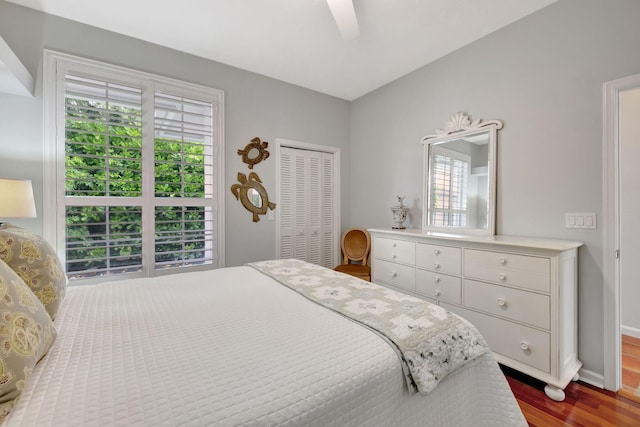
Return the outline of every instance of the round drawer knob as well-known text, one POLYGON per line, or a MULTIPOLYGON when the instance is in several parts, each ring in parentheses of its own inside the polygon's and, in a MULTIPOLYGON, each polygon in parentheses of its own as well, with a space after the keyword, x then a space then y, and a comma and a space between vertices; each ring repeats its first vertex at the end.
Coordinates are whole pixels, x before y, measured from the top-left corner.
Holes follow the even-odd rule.
POLYGON ((499 261, 499 263, 503 265, 506 264, 506 259, 502 258, 500 258, 499 261))
POLYGON ((505 307, 507 303, 505 299, 503 298, 498 298, 497 301, 498 305, 502 307, 505 307))
POLYGON ((442 266, 438 263, 435 263, 434 266, 435 269, 438 269, 442 266))
POLYGON ((434 281, 435 283, 439 283, 441 279, 438 277, 434 277, 434 281))
POLYGON ((391 258, 394 259, 398 256, 396 254, 392 254, 391 258))
POLYGON ((391 273, 391 277, 393 278, 397 277, 397 272, 393 271, 391 273))
POLYGON ((520 346, 523 351, 525 351, 529 350, 529 345, 528 343, 523 341, 523 342, 520 343, 520 346))
POLYGON ((434 252, 435 255, 439 255, 440 254, 440 250, 439 249, 435 249, 434 252))
POLYGON ((434 292, 434 296, 437 297, 439 297, 441 294, 440 290, 435 290, 434 292))
POLYGON ((505 281, 506 279, 506 275, 502 274, 501 275, 500 273, 499 278, 501 281, 505 281))
POLYGON ((397 245, 398 244, 394 243, 393 242, 392 247, 397 247, 397 245))

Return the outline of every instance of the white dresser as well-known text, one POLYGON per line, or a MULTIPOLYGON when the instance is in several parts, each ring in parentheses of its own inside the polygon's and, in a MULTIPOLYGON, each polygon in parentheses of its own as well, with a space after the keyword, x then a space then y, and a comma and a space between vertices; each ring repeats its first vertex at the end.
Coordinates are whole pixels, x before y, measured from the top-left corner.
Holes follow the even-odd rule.
POLYGON ((462 236, 428 233, 418 230, 369 229, 372 239, 372 281, 426 299, 464 317, 476 326, 486 339, 499 362, 547 383, 545 391, 550 398, 560 401, 564 399, 564 389, 571 380, 577 380, 581 363, 577 357, 577 250, 583 243, 571 241, 504 236, 462 236))

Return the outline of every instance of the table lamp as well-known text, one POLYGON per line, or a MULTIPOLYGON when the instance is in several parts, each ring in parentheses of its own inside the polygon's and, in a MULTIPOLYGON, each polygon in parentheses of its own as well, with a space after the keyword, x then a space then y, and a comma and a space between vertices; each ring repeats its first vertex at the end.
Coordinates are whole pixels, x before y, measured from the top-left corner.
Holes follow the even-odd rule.
POLYGON ((37 216, 31 180, 24 179, 0 178, 0 224, 2 224, 2 220, 9 218, 36 218, 37 216))

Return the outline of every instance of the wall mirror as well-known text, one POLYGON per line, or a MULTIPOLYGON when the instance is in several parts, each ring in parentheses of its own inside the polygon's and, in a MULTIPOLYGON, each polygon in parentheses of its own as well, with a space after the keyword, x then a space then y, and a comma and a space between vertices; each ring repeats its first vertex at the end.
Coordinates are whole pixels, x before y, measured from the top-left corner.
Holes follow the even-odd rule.
POLYGON ((238 173, 237 177, 239 184, 234 184, 230 187, 233 194, 252 215, 253 222, 257 222, 260 220, 259 215, 265 215, 268 209, 275 210, 276 204, 269 201, 267 192, 263 185, 261 180, 255 172, 250 172, 248 177, 242 173, 238 173))
POLYGON ((238 149, 237 153, 242 156, 242 161, 248 165, 249 169, 253 169, 254 165, 268 158, 270 154, 267 150, 268 142, 262 141, 258 137, 254 137, 250 143, 246 145, 244 149, 238 149))
POLYGON ((495 234, 497 131, 502 128, 502 122, 497 120, 482 122, 478 120, 472 122, 465 113, 457 113, 450 118, 444 129, 437 129, 435 134, 425 136, 422 140, 424 147, 423 231, 432 232, 462 234, 476 234, 491 235, 495 234))

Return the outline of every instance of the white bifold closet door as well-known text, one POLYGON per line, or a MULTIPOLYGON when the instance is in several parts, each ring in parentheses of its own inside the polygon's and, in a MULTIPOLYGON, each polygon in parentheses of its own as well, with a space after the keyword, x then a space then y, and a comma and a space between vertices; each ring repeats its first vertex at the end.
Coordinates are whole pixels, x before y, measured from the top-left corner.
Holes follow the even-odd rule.
POLYGON ((331 153, 286 147, 282 147, 280 153, 280 195, 278 207, 280 215, 280 258, 295 258, 330 268, 334 268, 336 245, 334 227, 335 215, 335 196, 334 157, 331 153))

